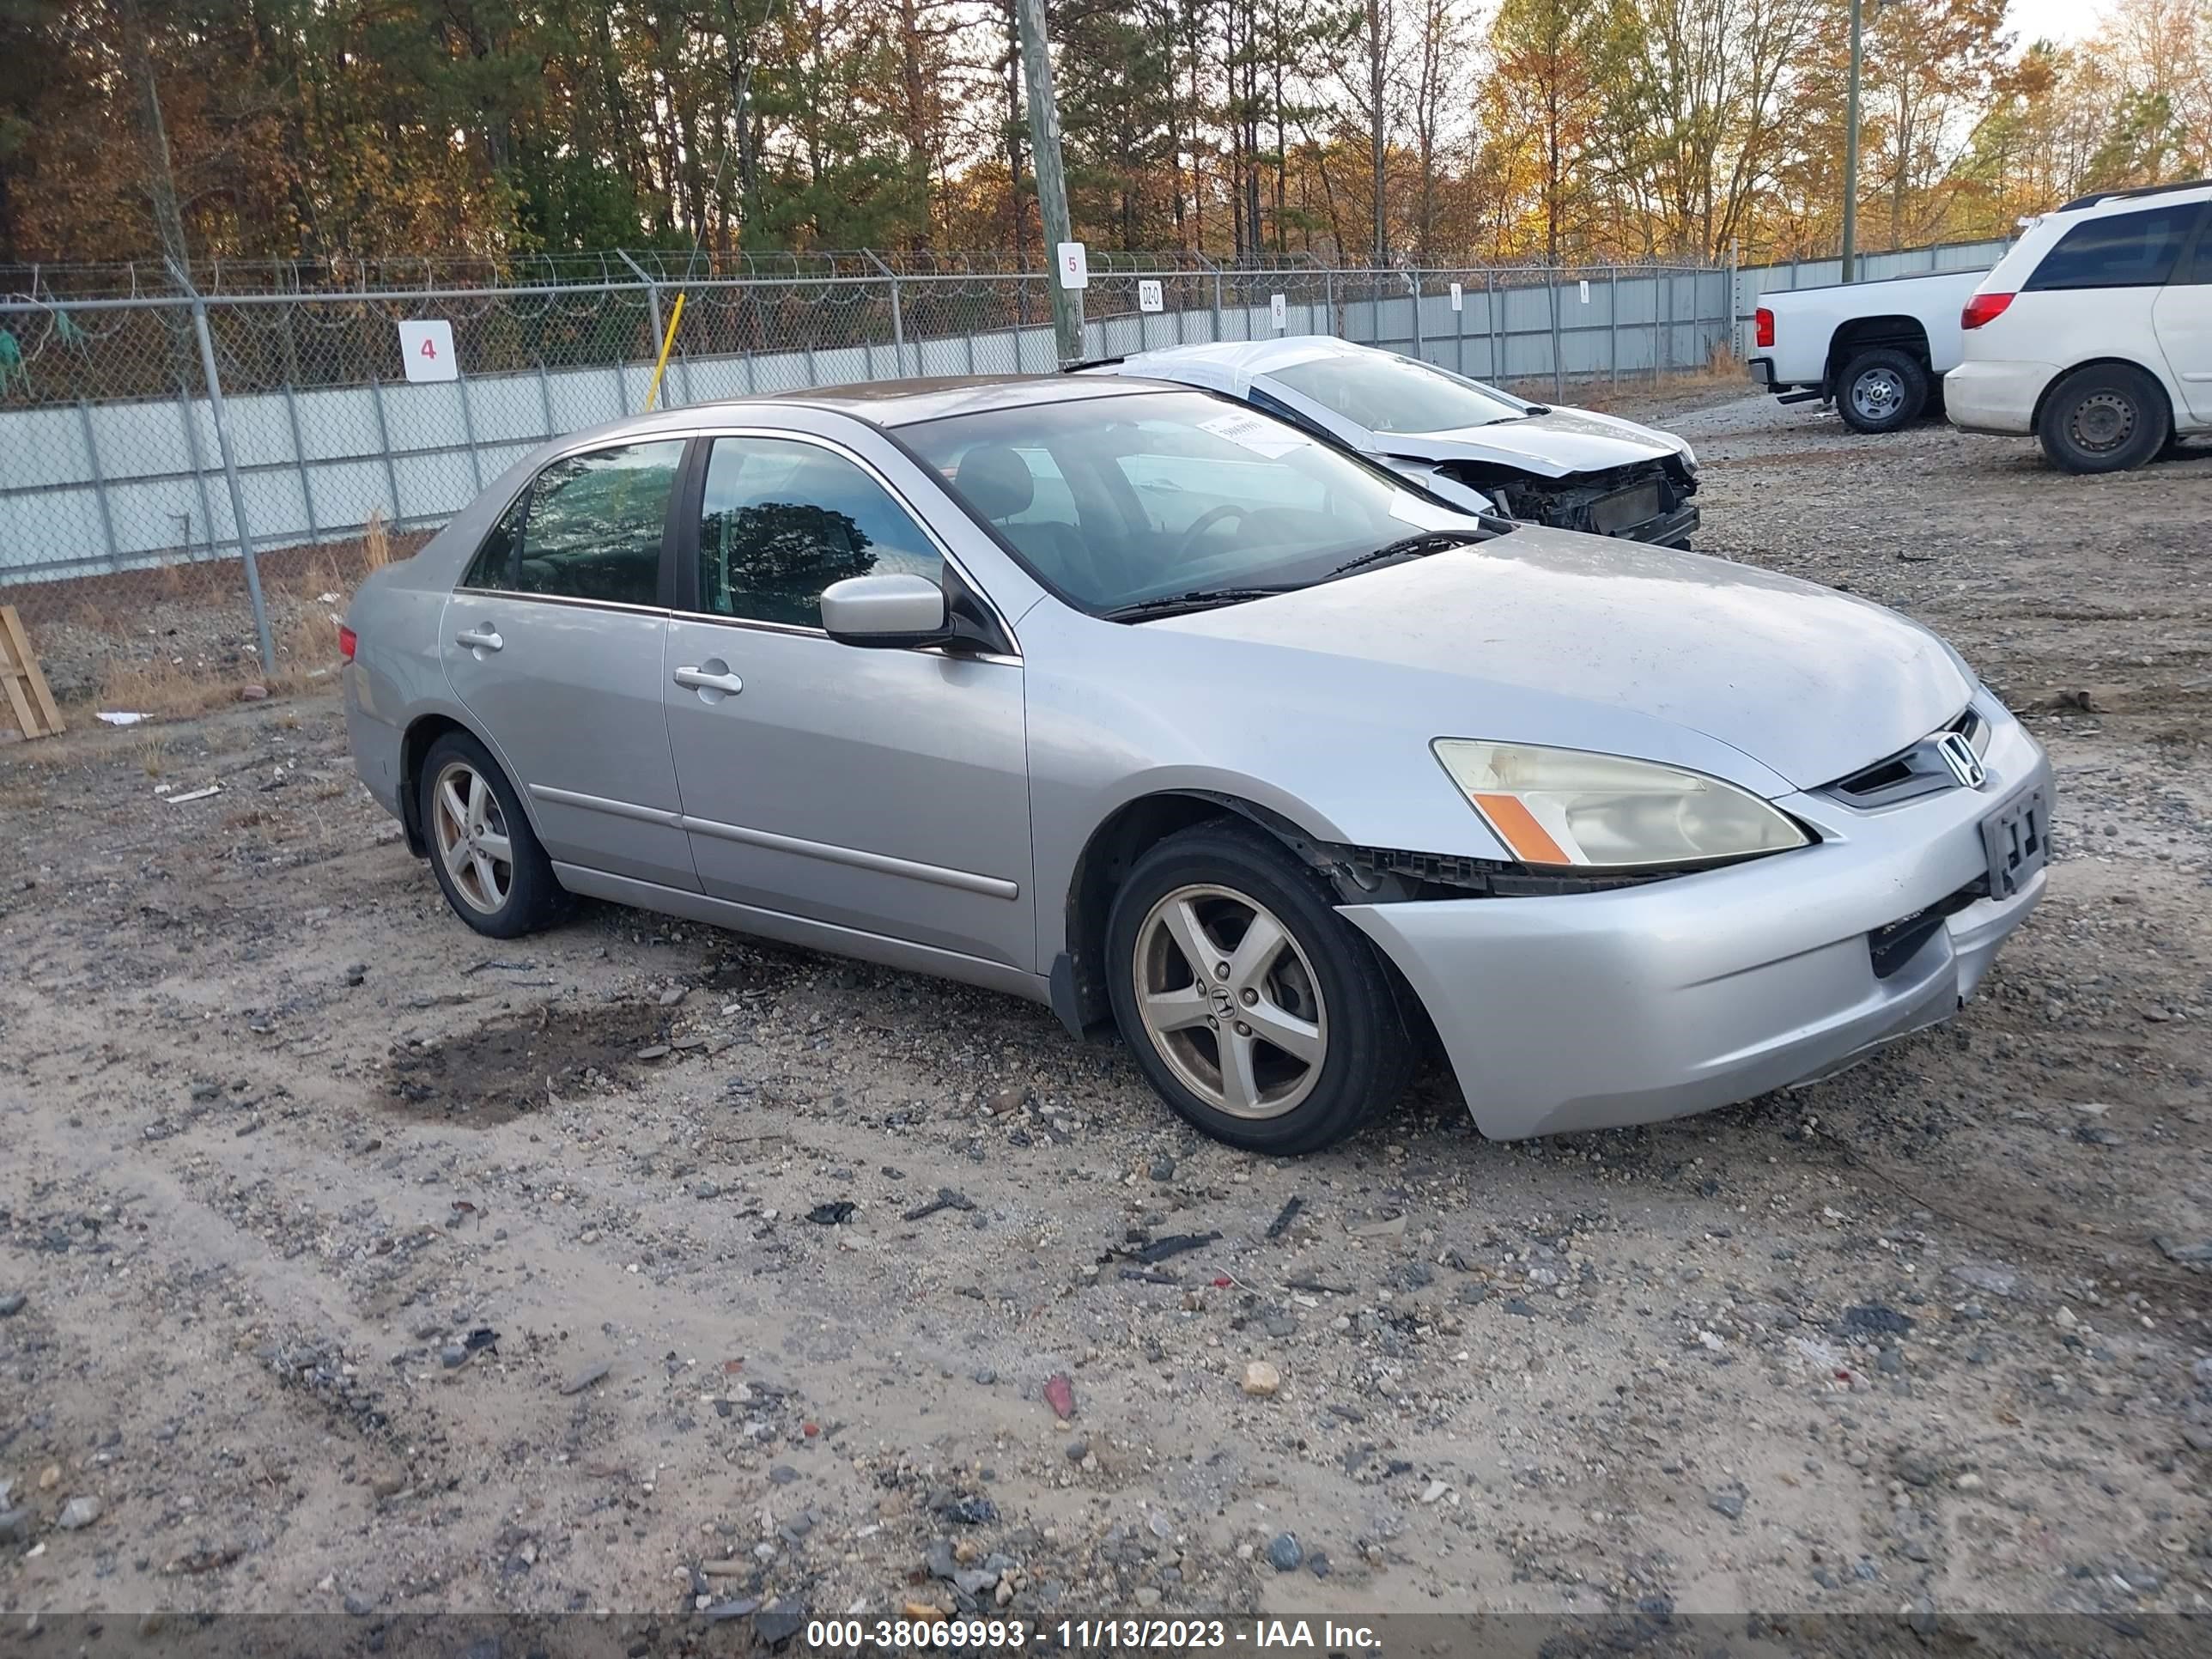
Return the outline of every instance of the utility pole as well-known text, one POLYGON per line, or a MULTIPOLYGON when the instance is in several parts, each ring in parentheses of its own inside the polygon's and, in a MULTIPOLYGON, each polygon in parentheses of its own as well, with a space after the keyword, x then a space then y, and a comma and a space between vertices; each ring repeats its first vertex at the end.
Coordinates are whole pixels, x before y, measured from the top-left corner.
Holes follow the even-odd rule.
POLYGON ((1080 361, 1084 355, 1084 313, 1081 291, 1065 286, 1059 270, 1058 247, 1073 239, 1061 153, 1060 125, 1054 86, 1043 0, 1017 0, 1032 151, 1032 166, 1037 188, 1042 227, 1053 275, 1051 289, 1058 359, 1062 365, 1080 361))
POLYGON ((1860 92, 1862 55, 1862 0, 1850 0, 1849 58, 1840 274, 1840 281, 1847 285, 1855 280, 1856 205, 1859 159, 1860 92))

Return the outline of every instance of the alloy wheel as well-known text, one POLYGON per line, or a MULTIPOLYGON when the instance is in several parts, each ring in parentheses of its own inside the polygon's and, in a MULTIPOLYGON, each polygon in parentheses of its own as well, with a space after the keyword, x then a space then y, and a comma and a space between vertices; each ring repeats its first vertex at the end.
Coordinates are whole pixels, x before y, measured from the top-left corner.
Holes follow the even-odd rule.
POLYGON ((1138 928, 1133 966, 1136 1006, 1148 1038, 1182 1084, 1207 1104, 1231 1115, 1250 1119, 1274 1118, 1299 1106, 1317 1084, 1327 1054, 1328 1026, 1317 976, 1296 939, 1273 913, 1253 899, 1224 886, 1195 884, 1175 889, 1155 903, 1138 928))
POLYGON ((439 771, 432 793, 432 828, 437 852, 455 890, 471 908, 485 915, 496 915, 507 903, 514 877, 511 839, 498 798, 487 779, 465 762, 455 760, 439 771))

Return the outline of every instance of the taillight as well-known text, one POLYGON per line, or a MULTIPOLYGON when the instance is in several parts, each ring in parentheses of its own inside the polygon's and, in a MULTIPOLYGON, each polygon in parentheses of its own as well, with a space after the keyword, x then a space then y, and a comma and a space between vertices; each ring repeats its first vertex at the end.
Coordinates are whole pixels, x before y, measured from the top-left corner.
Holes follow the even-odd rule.
POLYGON ((1771 349, 1775 343, 1774 314, 1770 308, 1759 307, 1755 312, 1755 337, 1757 347, 1771 349))
POLYGON ((2013 293, 1997 293, 1977 294, 1970 297, 1961 313, 1961 328, 1969 331, 1976 329, 1995 319, 2005 312, 2015 296, 2013 293))
POLYGON ((340 623, 338 629, 338 642, 342 660, 350 664, 355 659, 357 644, 357 635, 351 628, 340 623))

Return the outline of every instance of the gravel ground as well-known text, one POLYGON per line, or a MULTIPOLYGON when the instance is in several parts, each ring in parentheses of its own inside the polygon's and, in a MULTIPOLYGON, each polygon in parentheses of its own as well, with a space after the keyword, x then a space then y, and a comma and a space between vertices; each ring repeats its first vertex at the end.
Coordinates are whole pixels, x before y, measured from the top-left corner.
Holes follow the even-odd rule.
POLYGON ((2062 848, 2047 901, 1960 1019, 1814 1089, 1656 1128, 1504 1146, 1482 1141, 1438 1075, 1395 1119, 1330 1156, 1269 1164, 1194 1139, 1152 1098, 1127 1060, 1012 1000, 599 907, 551 935, 495 946, 463 929, 351 776, 334 701, 267 702, 145 731, 87 731, 0 752, 0 1611, 611 1609, 742 1616, 1003 1606, 1029 1616, 1140 1610, 2088 1611, 2120 1621, 2205 1607, 2212 1577, 2212 1144, 2207 733, 2212 453, 2099 481, 2048 472, 2028 445, 1923 429, 1863 440, 1815 410, 1715 392, 1621 409, 1677 422, 1705 461, 1705 547, 1889 602, 1942 629, 2039 732, 2060 768, 2062 848))

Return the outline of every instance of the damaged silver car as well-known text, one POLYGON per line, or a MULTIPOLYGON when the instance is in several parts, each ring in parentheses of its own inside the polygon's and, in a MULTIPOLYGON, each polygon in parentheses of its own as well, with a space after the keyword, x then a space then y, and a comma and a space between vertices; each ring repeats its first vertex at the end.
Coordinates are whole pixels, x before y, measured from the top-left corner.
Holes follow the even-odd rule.
POLYGON ((1424 488, 1475 511, 1492 510, 1530 523, 1686 548, 1699 524, 1698 461, 1689 444, 1672 434, 1601 412, 1536 404, 1425 362, 1330 337, 1306 336, 1166 348, 1085 367, 1083 371, 1171 380, 1219 392, 1374 458, 1424 488))

